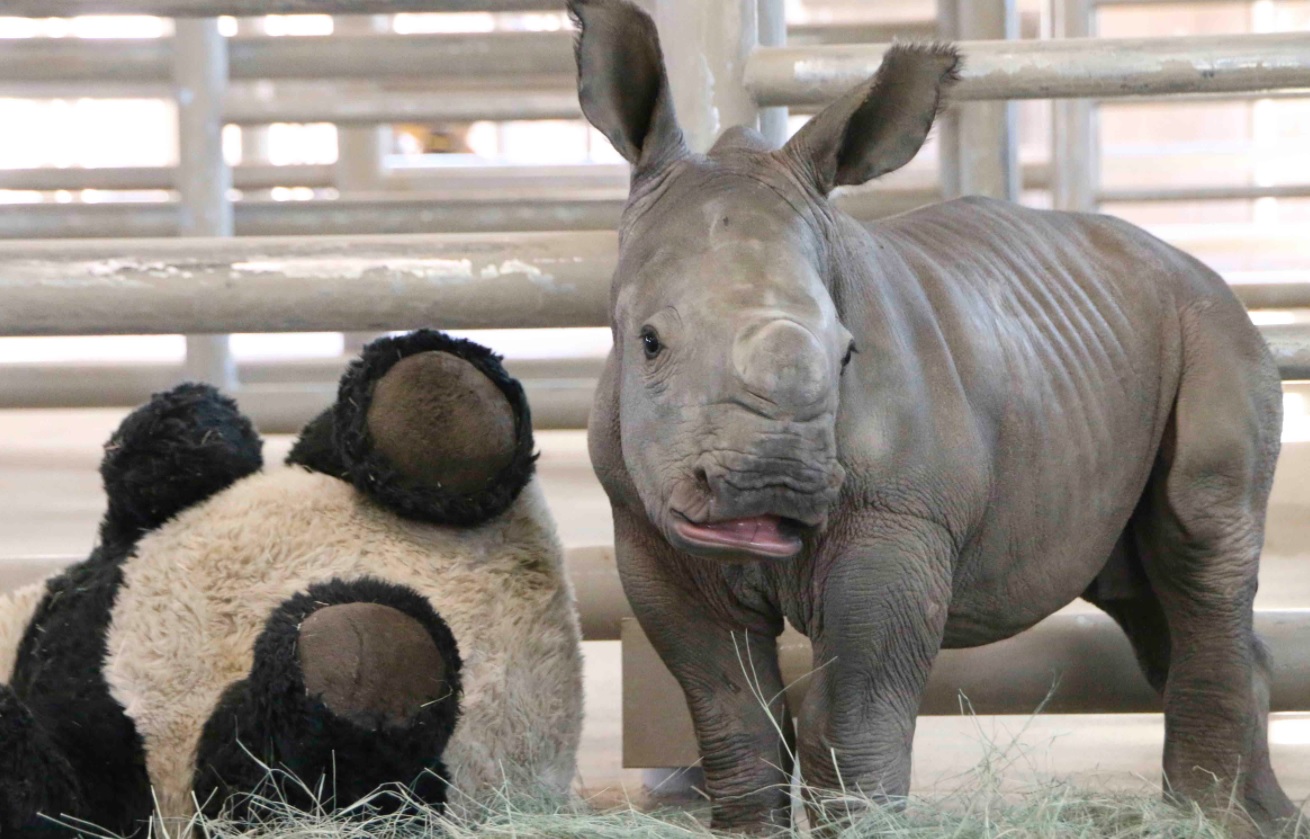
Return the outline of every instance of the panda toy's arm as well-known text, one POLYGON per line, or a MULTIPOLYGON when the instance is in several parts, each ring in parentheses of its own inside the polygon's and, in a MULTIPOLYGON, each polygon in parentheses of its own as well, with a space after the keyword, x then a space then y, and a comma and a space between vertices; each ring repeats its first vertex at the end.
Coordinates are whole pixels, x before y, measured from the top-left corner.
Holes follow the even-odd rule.
POLYGON ((112 698, 101 672, 109 614, 122 580, 121 570, 141 536, 262 466, 261 441, 233 402, 208 386, 186 384, 157 395, 126 418, 106 445, 101 471, 109 505, 100 527, 100 542, 89 558, 44 582, 0 598, 0 835, 7 837, 76 835, 53 820, 90 823, 123 836, 132 836, 150 817, 152 807, 140 740, 121 706, 112 698))

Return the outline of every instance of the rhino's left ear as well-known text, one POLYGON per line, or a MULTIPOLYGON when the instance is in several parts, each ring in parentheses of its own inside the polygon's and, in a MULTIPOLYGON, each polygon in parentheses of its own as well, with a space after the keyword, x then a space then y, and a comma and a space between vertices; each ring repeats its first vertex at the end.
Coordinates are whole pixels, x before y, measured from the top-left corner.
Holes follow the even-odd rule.
POLYGON ((957 80, 961 59, 954 46, 941 44, 897 44, 888 50, 877 73, 816 115, 784 146, 782 153, 812 178, 817 188, 825 195, 837 186, 860 184, 906 165, 921 148, 942 105, 944 93, 957 80))
POLYGON ((653 172, 688 153, 676 116, 656 26, 648 14, 627 0, 569 0, 567 8, 579 31, 575 43, 579 101, 586 119, 607 137, 619 153, 634 166, 637 175, 653 172))

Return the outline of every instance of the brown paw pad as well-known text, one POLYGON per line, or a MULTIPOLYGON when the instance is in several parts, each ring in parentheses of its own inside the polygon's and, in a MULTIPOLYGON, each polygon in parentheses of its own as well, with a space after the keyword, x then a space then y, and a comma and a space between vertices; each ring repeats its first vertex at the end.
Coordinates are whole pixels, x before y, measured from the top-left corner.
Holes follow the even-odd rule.
POLYGON ((446 679, 447 665, 430 635, 420 623, 397 609, 373 603, 351 603, 325 607, 314 612, 301 624, 297 652, 307 694, 318 697, 334 714, 361 725, 373 726, 381 722, 398 725, 407 724, 423 707, 451 695, 446 679))

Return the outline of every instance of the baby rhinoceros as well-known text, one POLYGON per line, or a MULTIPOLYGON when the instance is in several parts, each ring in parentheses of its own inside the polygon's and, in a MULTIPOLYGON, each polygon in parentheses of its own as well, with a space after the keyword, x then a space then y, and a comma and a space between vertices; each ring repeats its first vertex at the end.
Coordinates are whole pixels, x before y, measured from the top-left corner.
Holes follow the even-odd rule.
POLYGON ((690 152, 678 127, 654 23, 625 0, 574 0, 580 101, 586 116, 634 167, 611 296, 614 346, 599 388, 590 433, 591 457, 612 503, 622 583, 641 624, 687 695, 718 827, 752 827, 785 820, 792 734, 776 658, 776 638, 787 619, 813 641, 815 673, 798 715, 797 753, 808 784, 893 799, 909 792, 911 744, 921 693, 938 650, 985 644, 1017 634, 1082 595, 1123 625, 1166 710, 1165 778, 1171 796, 1219 808, 1232 793, 1257 825, 1273 825, 1297 812, 1273 775, 1267 746, 1268 662, 1251 624, 1266 505, 1280 440, 1281 382, 1266 345, 1223 280, 1201 263, 1126 223, 1103 216, 1037 211, 994 200, 956 199, 863 227, 827 201, 833 188, 867 181, 906 164, 921 148, 961 59, 948 45, 892 47, 875 76, 823 110, 779 150, 748 128, 730 129, 706 155, 690 152))

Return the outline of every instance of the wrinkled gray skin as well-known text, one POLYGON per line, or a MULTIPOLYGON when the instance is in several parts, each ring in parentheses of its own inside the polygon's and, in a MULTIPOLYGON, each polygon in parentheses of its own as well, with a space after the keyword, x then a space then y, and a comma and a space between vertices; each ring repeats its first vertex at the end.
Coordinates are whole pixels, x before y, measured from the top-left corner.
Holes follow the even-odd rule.
POLYGON ((1151 682, 1165 697, 1165 784, 1174 797, 1215 805, 1234 791, 1260 826, 1296 813, 1271 771, 1267 747, 1268 667, 1251 622, 1267 495, 1279 448, 1281 401, 1278 375, 1261 337, 1221 278, 1191 257, 1112 217, 1036 211, 993 200, 955 200, 863 227, 826 201, 835 185, 860 183, 903 165, 920 149, 958 60, 948 47, 907 47, 889 54, 877 76, 825 110, 781 150, 770 150, 752 130, 731 129, 707 156, 689 153, 677 128, 654 26, 622 0, 578 0, 580 92, 584 113, 635 167, 612 294, 614 347, 599 389, 589 436, 594 467, 612 501, 622 582, 642 626, 687 694, 718 827, 753 827, 784 821, 793 737, 774 642, 786 619, 813 641, 815 676, 801 708, 795 750, 808 784, 894 797, 909 791, 911 742, 922 688, 938 650, 990 643, 1024 630, 1081 595, 1102 607, 1124 627, 1151 682))

